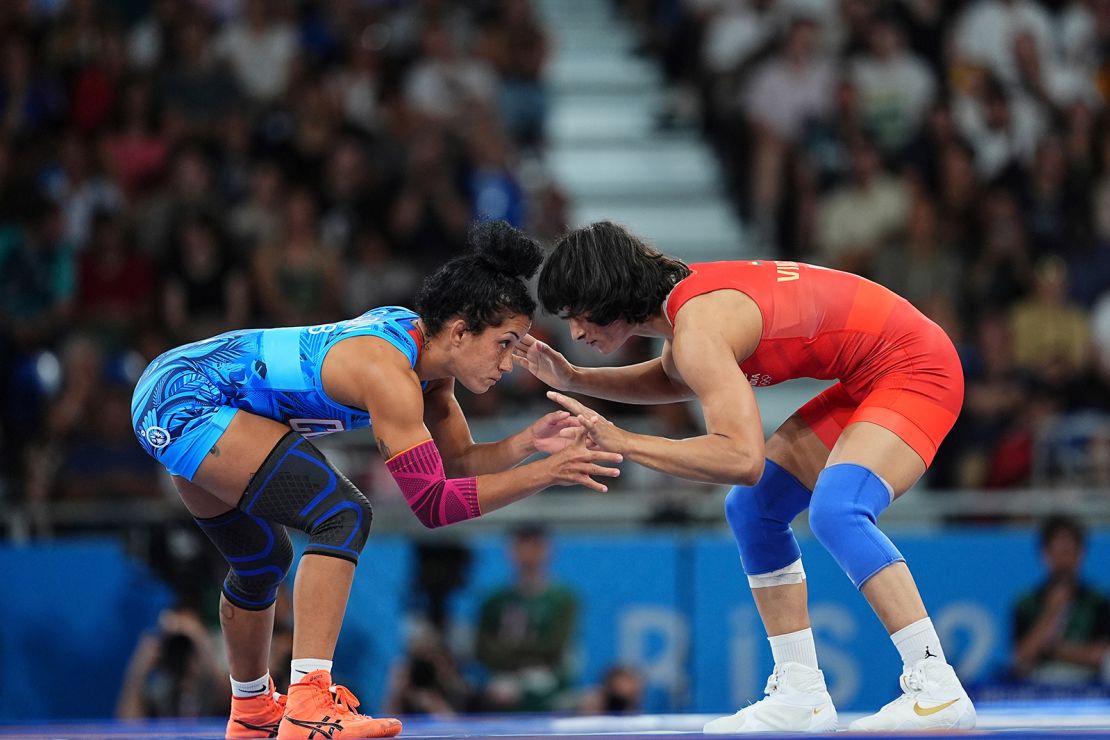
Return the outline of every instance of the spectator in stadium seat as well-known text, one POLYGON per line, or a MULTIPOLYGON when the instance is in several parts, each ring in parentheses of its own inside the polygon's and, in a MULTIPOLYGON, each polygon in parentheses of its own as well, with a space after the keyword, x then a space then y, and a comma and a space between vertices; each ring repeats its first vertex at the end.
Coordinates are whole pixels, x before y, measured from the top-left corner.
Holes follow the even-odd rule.
POLYGON ((223 116, 227 115, 242 98, 242 91, 234 76, 210 54, 211 35, 208 25, 198 12, 184 13, 179 24, 172 29, 174 54, 167 56, 174 61, 165 65, 159 86, 168 121, 172 128, 188 135, 202 135, 213 131, 223 116))
POLYGON ((384 182, 385 176, 381 164, 360 138, 344 137, 334 142, 324 169, 322 186, 324 202, 320 220, 322 240, 330 248, 350 259, 356 258, 356 238, 363 230, 372 229, 380 231, 387 221, 389 192, 384 182))
POLYGON ((78 311, 82 325, 97 334, 108 350, 125 351, 135 325, 149 319, 154 312, 155 269, 148 257, 135 248, 131 234, 120 215, 100 212, 94 216, 90 246, 81 254, 78 272, 78 311))
POLYGON ((1092 211, 1094 219, 1095 235, 1101 243, 1110 243, 1110 133, 1104 133, 1097 138, 1096 147, 1098 165, 1096 178, 1090 193, 1092 211))
POLYGON ((816 223, 819 252, 822 263, 828 266, 865 275, 870 275, 875 257, 901 229, 905 221, 909 203, 909 194, 903 181, 885 172, 878 152, 872 143, 861 137, 850 143, 850 180, 826 194, 819 203, 816 223))
POLYGON ((179 605, 162 613, 155 629, 141 637, 130 660, 117 706, 117 717, 128 719, 167 717, 205 717, 227 711, 224 671, 218 660, 218 649, 195 609, 189 606, 179 605))
POLYGON ((512 534, 510 554, 517 574, 514 582, 488 595, 481 605, 475 654, 478 660, 490 673, 490 679, 484 688, 484 708, 495 711, 544 711, 558 707, 569 684, 568 655, 574 634, 578 608, 576 597, 564 587, 549 581, 548 569, 550 544, 546 531, 537 525, 523 525, 512 534))
POLYGON ((225 206, 216 188, 212 160, 204 147, 193 141, 181 144, 173 154, 169 180, 161 190, 143 201, 143 207, 135 211, 135 223, 136 237, 140 247, 155 260, 164 259, 171 249, 176 232, 187 218, 200 214, 216 215, 223 212, 225 206))
POLYGON ((1101 99, 1091 78, 1086 75, 1082 69, 1061 64, 1054 54, 1042 55, 1039 51, 1037 38, 1029 32, 1022 32, 1014 39, 1013 51, 1019 76, 1019 83, 1014 94, 1026 96, 1048 109, 1060 109, 1074 102, 1100 103, 1101 99))
POLYGON ((79 427, 64 449, 57 476, 57 494, 60 499, 115 501, 144 498, 160 499, 162 495, 158 482, 159 466, 135 444, 130 423, 130 387, 101 383, 92 402, 88 425, 79 427))
POLYGON ((74 332, 66 338, 58 355, 61 370, 59 384, 45 409, 45 420, 37 434, 27 443, 24 495, 28 501, 47 501, 54 488, 59 456, 63 455, 75 432, 83 427, 91 427, 93 423, 92 415, 97 395, 101 391, 104 359, 101 349, 92 337, 74 332))
POLYGON ((931 181, 934 193, 937 199, 943 238, 957 249, 962 255, 962 261, 965 268, 977 240, 976 230, 983 200, 983 188, 974 171, 974 154, 971 148, 953 134, 951 137, 937 142, 936 179, 931 181))
POLYGON ((1048 129, 1048 111, 1028 97, 1011 95, 997 78, 975 73, 963 92, 954 99, 953 115, 961 134, 974 148, 976 169, 981 178, 988 181, 998 177, 1015 176, 1011 169, 1032 164, 1037 145, 1048 129))
POLYGON ((469 108, 493 106, 497 93, 497 79, 493 69, 484 61, 460 52, 448 28, 435 21, 424 28, 421 37, 421 57, 414 65, 405 80, 404 91, 407 102, 415 109, 435 122, 449 123, 463 116, 469 108))
POLYGON ((43 70, 37 58, 37 47, 32 46, 29 39, 17 33, 11 33, 3 39, 3 52, 0 61, 0 133, 7 139, 26 140, 35 136, 41 128, 47 127, 60 117, 65 101, 62 91, 48 73, 43 70))
POLYGON ((113 181, 100 172, 87 143, 82 137, 75 133, 66 137, 61 145, 57 164, 46 177, 48 195, 60 205, 63 221, 63 237, 79 251, 86 247, 91 236, 95 214, 102 211, 117 212, 124 206, 123 195, 113 181))
POLYGON ((284 179, 280 168, 274 160, 262 159, 255 162, 249 173, 247 193, 243 201, 231 208, 227 216, 228 231, 238 255, 244 257, 260 246, 275 243, 281 237, 284 220, 284 179))
POLYGON ((1029 251, 1028 238, 1018 205, 1010 192, 1002 188, 996 188, 987 193, 977 205, 977 220, 982 238, 979 244, 973 241, 962 245, 969 250, 962 288, 962 310, 969 319, 976 321, 986 313, 1006 311, 1025 296, 1033 282, 1033 262, 1029 251))
POLYGON ((524 227, 526 198, 522 187, 509 160, 510 150, 505 134, 498 130, 496 118, 483 125, 474 127, 469 138, 470 167, 467 178, 467 185, 474 210, 473 216, 475 220, 504 220, 519 228, 524 227))
POLYGON ((820 29, 812 18, 798 17, 793 20, 784 40, 782 49, 753 71, 742 93, 740 103, 754 131, 754 158, 751 171, 752 209, 758 220, 753 226, 761 233, 757 236, 770 244, 776 241, 774 220, 782 193, 782 172, 785 159, 808 121, 826 118, 832 109, 836 74, 835 67, 820 49, 820 29))
POLYGON ((90 35, 98 41, 96 54, 83 61, 73 76, 69 118, 75 128, 84 134, 96 132, 106 124, 114 108, 118 107, 122 78, 126 71, 128 60, 125 36, 117 28, 100 33, 93 31, 90 35))
POLYGON ((385 700, 384 711, 390 714, 412 714, 445 717, 453 716, 466 709, 472 698, 472 692, 460 673, 456 660, 447 648, 440 634, 429 622, 419 625, 409 645, 407 655, 392 669, 388 694, 385 700))
POLYGON ((482 30, 479 51, 499 73, 499 107, 506 129, 515 142, 523 146, 535 146, 542 143, 549 103, 544 77, 544 72, 550 49, 550 43, 542 24, 537 17, 531 0, 506 0, 482 30))
POLYGON ((1110 601, 1081 578, 1084 554, 1085 530, 1079 522, 1067 516, 1057 515, 1045 520, 1040 529, 1041 554, 1046 568, 1046 578, 1037 588, 1021 597, 1013 606, 1014 669, 1017 675, 1032 681, 1051 684, 1110 683, 1110 601))
POLYGON ((435 129, 426 129, 415 135, 410 143, 406 159, 403 179, 392 206, 390 232, 396 247, 402 252, 413 255, 422 269, 449 258, 461 251, 467 223, 471 213, 470 205, 464 196, 457 181, 458 161, 449 147, 445 133, 435 129))
POLYGON ((1004 316, 986 316, 978 322, 970 341, 960 345, 961 362, 964 368, 966 385, 964 408, 952 432, 953 446, 961 451, 952 474, 958 487, 979 488, 985 486, 996 447, 1020 412, 1024 397, 1022 380, 1014 365, 1009 323, 1004 316))
POLYGON ((227 24, 211 49, 217 58, 226 60, 244 91, 258 103, 272 102, 284 93, 292 75, 299 49, 296 30, 276 13, 278 4, 263 0, 247 0, 243 17, 227 24))
POLYGON ((1064 256, 1076 250, 1087 238, 1088 231, 1086 212, 1088 205, 1082 195, 1082 187, 1085 183, 1081 174, 1071 169, 1063 141, 1057 136, 1048 136, 1039 143, 1032 166, 1019 193, 1019 201, 1027 225, 1032 253, 1039 258, 1049 254, 1064 256))
POLYGON ((253 261, 254 283, 264 318, 271 323, 296 326, 323 322, 336 316, 343 301, 340 263, 336 254, 324 247, 320 240, 317 216, 317 206, 312 193, 305 189, 296 189, 289 195, 286 205, 287 220, 284 238, 279 243, 264 246, 255 251, 253 261))
POLYGON ((938 222, 936 205, 922 189, 915 188, 908 211, 903 235, 892 241, 890 247, 876 256, 874 279, 909 300, 922 311, 932 301, 938 299, 955 306, 959 283, 960 265, 954 250, 943 238, 938 222))
POLYGON ((8 340, 19 349, 30 349, 50 342, 63 330, 70 317, 76 290, 76 262, 73 245, 64 239, 61 215, 57 206, 43 199, 37 199, 29 205, 25 223, 9 223, 0 227, 0 341, 8 340))
POLYGON ((1086 312, 1067 300, 1067 272, 1065 264, 1057 257, 1049 257, 1039 262, 1035 270, 1032 296, 1014 305, 1011 315, 1015 363, 1017 367, 1029 370, 1046 381, 1056 383, 1074 376, 1082 370, 1090 357, 1091 341, 1086 312))
POLYGON ((131 202, 141 198, 155 185, 164 174, 169 157, 170 137, 160 128, 161 110, 150 81, 140 77, 127 79, 120 95, 119 108, 108 132, 101 137, 99 146, 101 157, 110 175, 131 202))
POLYGON ((601 684, 586 694, 579 706, 579 711, 584 714, 636 714, 641 712, 644 688, 643 678, 637 670, 624 665, 614 665, 605 672, 601 684))
POLYGON ((985 67, 1006 83, 1015 84, 1020 80, 1020 71, 1013 51, 1016 39, 1026 33, 1034 37, 1041 60, 1046 63, 1051 61, 1051 55, 1057 44, 1052 17, 1042 4, 1033 0, 977 0, 967 7, 957 20, 952 30, 953 52, 959 63, 985 67))
POLYGON ((365 229, 355 234, 353 256, 346 264, 344 272, 346 305, 347 314, 356 315, 368 305, 388 305, 403 304, 414 294, 420 279, 419 272, 408 258, 391 250, 382 235, 372 229, 365 229))
POLYGON ((880 149, 887 152, 896 151, 905 145, 918 129, 935 94, 936 82, 928 65, 905 47, 902 31, 893 18, 881 16, 872 20, 868 32, 868 52, 852 60, 849 68, 851 78, 858 89, 867 128, 873 134, 880 149))
POLYGON ((346 122, 368 134, 377 132, 383 125, 379 101, 381 86, 381 65, 376 50, 366 43, 353 43, 347 53, 346 65, 340 67, 329 76, 328 83, 329 91, 337 100, 346 122))
POLYGON ((243 265, 231 251, 215 219, 199 214, 185 220, 175 237, 174 247, 163 268, 164 281, 161 288, 162 318, 175 341, 184 342, 194 341, 242 326, 246 323, 250 307, 249 285, 243 265))

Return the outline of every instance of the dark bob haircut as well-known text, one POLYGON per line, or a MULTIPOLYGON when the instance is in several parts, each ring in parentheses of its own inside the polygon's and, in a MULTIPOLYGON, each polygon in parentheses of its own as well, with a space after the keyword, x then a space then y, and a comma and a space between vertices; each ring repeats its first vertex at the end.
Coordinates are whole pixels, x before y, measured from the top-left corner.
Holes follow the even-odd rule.
POLYGON ((658 312, 664 300, 675 284, 690 274, 690 269, 681 261, 664 255, 619 225, 605 220, 570 232, 559 240, 540 274, 538 290, 541 303, 547 312, 569 318, 578 316, 600 326, 622 319, 630 323, 643 323, 658 312))
POLYGON ((1079 547, 1084 547, 1086 531, 1083 525, 1075 518, 1062 514, 1057 514, 1048 517, 1042 523, 1040 529, 1040 544, 1042 549, 1046 548, 1056 537, 1062 534, 1072 537, 1079 547))
POLYGON ((512 315, 534 316, 537 304, 530 294, 526 281, 534 275, 543 259, 543 252, 536 241, 502 220, 475 224, 467 235, 468 251, 450 260, 424 280, 415 298, 415 308, 430 335, 436 335, 453 317, 463 318, 470 332, 478 333, 490 326, 497 326, 512 315))

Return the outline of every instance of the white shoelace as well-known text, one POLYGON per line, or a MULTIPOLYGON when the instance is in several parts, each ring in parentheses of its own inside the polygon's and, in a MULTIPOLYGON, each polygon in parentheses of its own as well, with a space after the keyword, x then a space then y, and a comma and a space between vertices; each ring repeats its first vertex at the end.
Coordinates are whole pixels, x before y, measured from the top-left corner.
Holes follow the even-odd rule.
POLYGON ((899 681, 904 693, 883 707, 880 711, 911 701, 916 701, 917 696, 924 688, 925 681, 923 660, 914 666, 909 672, 901 675, 899 681))
POLYGON ((779 670, 777 667, 768 678, 764 691, 765 696, 770 696, 776 692, 779 686, 779 670))
POLYGON ((919 661, 908 673, 904 674, 900 677, 900 684, 906 693, 920 693, 924 688, 925 683, 924 668, 924 661, 919 661))

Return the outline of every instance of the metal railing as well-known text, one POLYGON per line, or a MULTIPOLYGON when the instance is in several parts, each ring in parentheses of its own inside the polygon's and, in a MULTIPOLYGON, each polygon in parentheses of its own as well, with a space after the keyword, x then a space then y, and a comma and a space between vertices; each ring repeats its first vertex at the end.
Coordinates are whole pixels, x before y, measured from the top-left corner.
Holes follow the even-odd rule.
MULTIPOLYGON (((624 531, 639 531, 651 527, 724 528, 723 503, 728 487, 696 484, 658 474, 639 466, 624 466, 622 475, 605 494, 570 488, 553 488, 481 518, 431 534, 420 526, 383 467, 369 430, 314 439, 331 460, 364 490, 375 507, 375 533, 438 538, 464 537, 469 533, 504 529, 525 521, 542 521, 560 529, 624 531)), ((930 490, 920 486, 906 494, 883 514, 883 525, 892 528, 938 528, 955 523, 990 524, 1037 520, 1053 513, 1068 513, 1093 526, 1110 526, 1110 485, 1101 485, 1104 475, 1099 461, 1110 457, 1094 453, 1110 448, 1110 416, 1089 416, 1043 429, 1035 441, 1034 456, 1035 487, 1022 490, 930 490), (1068 480, 1067 486, 1053 480, 1068 480)), ((163 490, 145 499, 20 502, 0 495, 0 539, 22 542, 82 531, 118 531, 136 539, 168 523, 191 522, 188 514, 177 498, 167 477, 163 490)), ((495 439, 517 430, 535 417, 509 417, 481 420, 475 425, 475 437, 495 439)), ((637 431, 656 433, 644 419, 619 420, 637 431)), ((806 530, 804 515, 795 524, 795 530, 806 530)))
MULTIPOLYGON (((550 490, 481 518, 432 533, 420 526, 397 492, 371 492, 375 511, 374 534, 442 538, 465 537, 470 534, 508 529, 522 522, 541 521, 558 530, 633 532, 655 527, 709 529, 726 527, 723 514, 724 487, 703 486, 696 488, 650 488, 600 494, 586 491, 550 490)), ((957 524, 991 525, 1030 522, 1058 512, 1074 515, 1090 526, 1110 526, 1110 493, 1089 487, 995 491, 911 491, 883 514, 883 525, 892 529, 940 528, 957 524)), ((192 521, 180 502, 167 498, 163 500, 133 499, 90 501, 66 501, 35 505, 10 505, 0 510, 0 536, 10 542, 26 542, 82 532, 120 533, 131 539, 143 539, 145 532, 162 529, 168 524, 192 521)), ((806 530, 804 515, 795 524, 796 530, 806 530)))

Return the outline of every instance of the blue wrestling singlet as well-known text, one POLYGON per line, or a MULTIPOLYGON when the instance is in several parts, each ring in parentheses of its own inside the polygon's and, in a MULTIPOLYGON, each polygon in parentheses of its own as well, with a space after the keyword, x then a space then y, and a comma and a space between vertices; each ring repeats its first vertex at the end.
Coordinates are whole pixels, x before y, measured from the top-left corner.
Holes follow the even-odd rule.
POLYGON ((325 355, 338 341, 357 336, 375 336, 384 339, 401 351, 414 367, 419 353, 414 322, 419 316, 406 308, 392 306, 373 309, 354 319, 316 326, 232 331, 168 351, 154 360, 141 376, 134 391, 131 410, 135 433, 145 450, 174 475, 191 480, 205 457, 240 409, 290 425, 292 429, 308 437, 370 426, 368 412, 336 403, 325 394, 320 376, 325 355))

